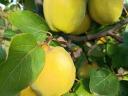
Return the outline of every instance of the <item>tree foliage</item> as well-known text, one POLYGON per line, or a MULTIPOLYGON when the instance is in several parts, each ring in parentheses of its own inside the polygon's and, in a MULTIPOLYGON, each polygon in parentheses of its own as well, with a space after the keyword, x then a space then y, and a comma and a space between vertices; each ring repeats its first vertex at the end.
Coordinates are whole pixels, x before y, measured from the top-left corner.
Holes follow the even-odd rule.
POLYGON ((51 31, 46 22, 44 16, 40 16, 42 11, 40 8, 40 4, 35 4, 33 0, 30 2, 32 0, 18 0, 19 3, 8 8, 9 3, 8 0, 1 0, 0 3, 6 6, 5 10, 0 10, 0 96, 16 96, 23 89, 32 83, 37 77, 40 72, 43 68, 45 61, 45 57, 44 50, 40 47, 42 43, 47 43, 52 46, 61 46, 65 48, 69 52, 70 52, 76 68, 77 69, 76 74, 76 81, 70 92, 67 93, 63 96, 128 96, 128 91, 127 93, 128 85, 128 25, 127 27, 128 20, 128 16, 127 18, 128 12, 127 13, 128 5, 128 0, 125 0, 124 9, 120 18, 120 21, 114 24, 108 25, 103 25, 97 24, 94 20, 90 29, 86 34, 78 35, 71 35, 62 33, 58 33, 51 31), (20 11, 19 4, 24 4, 24 10, 20 11))

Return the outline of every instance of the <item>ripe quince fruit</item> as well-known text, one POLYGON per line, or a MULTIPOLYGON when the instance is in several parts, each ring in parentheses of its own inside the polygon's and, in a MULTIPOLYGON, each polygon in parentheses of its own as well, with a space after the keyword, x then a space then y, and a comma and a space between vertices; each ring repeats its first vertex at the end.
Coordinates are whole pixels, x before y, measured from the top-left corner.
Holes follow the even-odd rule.
POLYGON ((111 24, 118 21, 120 16, 121 16, 122 11, 123 7, 123 0, 89 0, 89 6, 88 4, 89 8, 88 7, 90 15, 92 18, 93 19, 97 22, 97 23, 105 25, 110 24, 111 24))
POLYGON ((89 29, 91 24, 91 20, 89 16, 86 14, 83 21, 81 23, 78 28, 76 28, 74 32, 70 34, 78 35, 81 34, 86 33, 88 29, 89 29))
POLYGON ((48 24, 51 29, 52 30, 57 32, 61 31, 65 33, 69 33, 67 34, 74 32, 75 30, 81 23, 84 19, 86 11, 86 4, 87 0, 44 0, 43 5, 44 15, 46 20, 48 24))
POLYGON ((46 56, 45 60, 45 64, 43 69, 36 81, 32 84, 32 88, 37 91, 41 93, 39 94, 42 94, 42 96, 60 96, 65 93, 69 91, 72 87, 75 79, 76 70, 72 59, 70 55, 65 49, 61 47, 57 47, 43 46, 43 47, 45 51, 46 56))
POLYGON ((28 87, 26 88, 21 91, 19 96, 37 96, 35 92, 30 88, 32 87, 28 87))

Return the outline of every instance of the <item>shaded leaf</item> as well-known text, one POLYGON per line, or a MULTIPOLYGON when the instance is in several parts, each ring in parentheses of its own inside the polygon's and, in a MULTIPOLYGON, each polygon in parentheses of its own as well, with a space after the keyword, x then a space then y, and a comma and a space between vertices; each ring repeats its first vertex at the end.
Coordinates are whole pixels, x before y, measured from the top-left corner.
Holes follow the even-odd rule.
POLYGON ((117 96, 117 95, 119 91, 119 82, 116 76, 108 70, 106 69, 101 69, 97 70, 92 70, 92 71, 90 75, 90 82, 89 86, 92 93, 97 94, 99 96, 99 95, 102 96, 117 96))
POLYGON ((105 55, 103 52, 102 44, 101 46, 99 45, 97 45, 90 53, 89 55, 91 56, 98 57, 104 57, 105 55))
POLYGON ((57 47, 55 46, 60 46, 60 43, 56 41, 52 40, 49 45, 52 46, 57 47))
POLYGON ((112 51, 113 49, 113 51, 110 57, 112 58, 112 66, 115 68, 124 67, 128 67, 128 52, 127 54, 128 50, 128 45, 122 44, 118 45, 113 46, 112 44, 111 49, 112 51))
POLYGON ((128 88, 128 81, 126 81, 122 80, 121 82, 120 80, 120 96, 128 96, 128 90, 127 92, 128 88))
POLYGON ((80 57, 76 59, 75 65, 77 69, 77 70, 82 66, 84 65, 82 64, 86 64, 84 63, 88 60, 87 59, 84 53, 82 53, 80 57))
POLYGON ((0 27, 4 27, 5 25, 5 21, 4 20, 0 18, 0 27))
POLYGON ((127 25, 124 32, 123 33, 123 43, 127 44, 128 46, 128 25, 127 25))
POLYGON ((0 65, 4 60, 5 62, 6 57, 6 53, 2 46, 0 44, 0 65))
POLYGON ((123 67, 128 67, 128 62, 127 64, 128 60, 128 52, 127 54, 128 48, 128 41, 127 43, 128 38, 127 40, 128 34, 125 32, 124 31, 123 37, 124 41, 123 39, 123 43, 120 44, 115 42, 116 41, 111 40, 107 45, 107 54, 111 59, 112 63, 112 67, 116 68, 123 67))
POLYGON ((36 7, 35 4, 34 0, 24 0, 24 5, 25 9, 29 10, 34 11, 35 7, 36 7))
POLYGON ((8 0, 0 0, 0 3, 7 4, 8 2, 8 0))

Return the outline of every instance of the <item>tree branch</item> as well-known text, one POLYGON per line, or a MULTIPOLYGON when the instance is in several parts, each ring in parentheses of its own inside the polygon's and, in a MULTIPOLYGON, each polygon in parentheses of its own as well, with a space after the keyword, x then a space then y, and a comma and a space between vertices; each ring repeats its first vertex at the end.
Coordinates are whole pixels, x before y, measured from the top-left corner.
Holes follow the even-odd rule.
POLYGON ((112 32, 110 33, 109 31, 108 36, 111 36, 112 37, 120 43, 123 43, 123 38, 119 36, 118 36, 112 32))
POLYGON ((122 42, 121 38, 120 40, 119 37, 114 37, 116 36, 111 33, 114 32, 118 30, 124 25, 128 23, 128 18, 124 18, 126 19, 122 20, 119 22, 111 26, 110 26, 107 28, 95 34, 91 35, 91 34, 84 36, 78 36, 72 35, 68 35, 68 39, 72 40, 73 41, 80 42, 84 41, 85 42, 90 40, 94 40, 100 37, 108 35, 113 37, 119 41, 120 42, 122 42))

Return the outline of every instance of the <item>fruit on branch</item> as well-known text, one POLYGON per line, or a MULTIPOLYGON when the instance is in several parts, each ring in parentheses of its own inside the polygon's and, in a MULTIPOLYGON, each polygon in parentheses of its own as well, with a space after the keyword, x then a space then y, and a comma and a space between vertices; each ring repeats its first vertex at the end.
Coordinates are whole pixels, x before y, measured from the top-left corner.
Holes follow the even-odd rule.
POLYGON ((90 15, 92 18, 93 19, 94 19, 97 23, 105 25, 110 24, 111 24, 118 21, 120 16, 121 16, 122 11, 123 7, 123 0, 89 0, 89 6, 88 4, 89 8, 88 7, 90 15))
POLYGON ((105 37, 100 37, 98 41, 96 43, 99 45, 105 44, 107 41, 105 37))
POLYGON ((98 67, 99 66, 95 63, 90 64, 86 63, 87 64, 83 64, 80 68, 78 74, 82 77, 87 78, 88 77, 91 70, 91 69, 95 69, 93 68, 97 69, 98 67))
POLYGON ((70 34, 76 34, 77 35, 82 34, 86 32, 88 32, 86 31, 90 28, 91 22, 91 21, 90 17, 86 14, 83 21, 81 23, 78 28, 76 28, 74 32, 70 34))
POLYGON ((45 45, 43 47, 45 51, 46 55, 45 64, 43 69, 36 81, 32 84, 32 87, 37 91, 44 96, 60 96, 65 93, 69 91, 72 87, 75 79, 75 75, 76 71, 74 64, 70 55, 69 54, 64 48, 60 47, 52 47, 45 45))
POLYGON ((34 94, 34 91, 30 88, 32 87, 28 87, 26 88, 21 91, 19 96, 37 96, 35 92, 34 94))
POLYGON ((57 32, 62 31, 65 33, 69 33, 67 34, 74 32, 75 30, 81 23, 84 19, 86 11, 86 0, 74 0, 76 1, 72 0, 44 0, 43 5, 44 15, 46 20, 48 24, 51 29, 52 30, 57 32))

